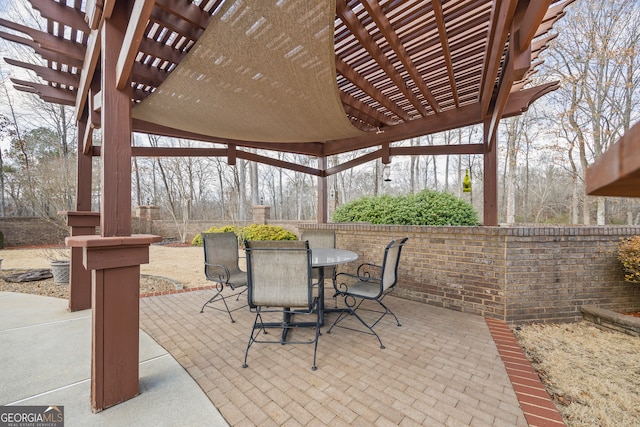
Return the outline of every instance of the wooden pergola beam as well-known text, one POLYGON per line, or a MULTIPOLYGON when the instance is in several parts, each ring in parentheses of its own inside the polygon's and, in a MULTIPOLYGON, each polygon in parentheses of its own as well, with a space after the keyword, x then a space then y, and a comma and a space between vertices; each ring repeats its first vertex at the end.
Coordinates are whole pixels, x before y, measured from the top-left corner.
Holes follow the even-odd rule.
POLYGON ((124 40, 119 55, 117 62, 116 76, 117 82, 117 89, 122 90, 130 82, 133 65, 139 49, 150 15, 156 0, 135 0, 127 26, 124 40))
POLYGON ((8 58, 4 58, 8 64, 34 71, 38 76, 44 80, 62 85, 69 86, 78 87, 80 76, 77 74, 72 74, 67 72, 63 72, 50 69, 50 68, 15 60, 8 58))
POLYGON ((363 77, 355 70, 340 58, 337 56, 335 57, 337 72, 356 86, 361 88, 366 94, 404 121, 410 121, 411 117, 402 109, 385 95, 377 88, 363 77))
POLYGON ((63 2, 56 2, 48 0, 28 0, 32 5, 33 9, 38 10, 43 17, 49 20, 55 21, 66 26, 83 32, 86 34, 90 33, 90 29, 85 19, 85 14, 75 8, 69 7, 63 2))
POLYGON ((0 25, 25 34, 32 38, 34 42, 38 44, 42 48, 49 51, 60 54, 67 57, 81 61, 84 59, 85 49, 83 45, 71 41, 56 37, 46 32, 41 31, 19 24, 0 18, 0 25))
POLYGON ((38 94, 41 98, 46 99, 50 102, 52 102, 64 105, 73 106, 75 101, 75 92, 70 90, 58 88, 42 84, 11 78, 10 80, 16 85, 16 89, 24 91, 38 94), (24 88, 29 88, 30 90, 26 89, 24 88))
POLYGON ((481 105, 482 116, 486 116, 490 113, 489 109, 493 100, 493 94, 497 79, 500 65, 505 49, 511 23, 519 0, 506 0, 504 1, 493 1, 492 6, 491 23, 485 52, 479 97, 479 101, 481 105))
POLYGON ((378 1, 368 0, 362 0, 362 4, 378 27, 382 34, 396 54, 398 58, 416 86, 430 105, 433 110, 437 113, 441 112, 440 106, 423 78, 417 70, 411 58, 385 14, 383 13, 378 1))
POLYGON ((347 4, 345 0, 336 0, 336 11, 338 16, 361 43, 389 77, 397 86, 404 95, 422 116, 427 116, 428 112, 420 102, 412 91, 408 89, 402 77, 362 24, 351 8, 347 4))
POLYGON ((453 69, 451 53, 449 47, 449 40, 444 19, 441 0, 432 0, 432 5, 442 45, 443 54, 452 95, 455 106, 459 108, 459 101, 454 72, 453 69))

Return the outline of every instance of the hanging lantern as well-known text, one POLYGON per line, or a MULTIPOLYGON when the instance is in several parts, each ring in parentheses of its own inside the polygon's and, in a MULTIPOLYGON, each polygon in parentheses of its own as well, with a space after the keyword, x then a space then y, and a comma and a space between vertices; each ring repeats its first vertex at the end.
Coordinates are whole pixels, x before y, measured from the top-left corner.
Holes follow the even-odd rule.
POLYGON ((463 180, 463 192, 468 193, 472 192, 471 191, 471 180, 469 176, 469 172, 470 171, 466 170, 465 176, 463 180))
POLYGON ((386 182, 390 182, 391 180, 390 176, 391 172, 390 165, 386 163, 383 169, 383 180, 386 182))

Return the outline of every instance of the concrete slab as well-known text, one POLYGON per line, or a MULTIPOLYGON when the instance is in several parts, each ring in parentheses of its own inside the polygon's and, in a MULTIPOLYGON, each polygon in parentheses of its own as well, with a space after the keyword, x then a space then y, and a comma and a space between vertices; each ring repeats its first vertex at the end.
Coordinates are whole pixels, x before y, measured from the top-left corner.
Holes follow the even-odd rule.
POLYGON ((24 294, 0 292, 0 385, 0 405, 56 405, 65 407, 65 423, 69 426, 102 426, 126 425, 149 426, 197 425, 228 426, 226 422, 204 392, 174 358, 144 332, 140 332, 140 396, 96 414, 91 412, 90 401, 91 329, 91 310, 68 313, 66 300, 24 294))

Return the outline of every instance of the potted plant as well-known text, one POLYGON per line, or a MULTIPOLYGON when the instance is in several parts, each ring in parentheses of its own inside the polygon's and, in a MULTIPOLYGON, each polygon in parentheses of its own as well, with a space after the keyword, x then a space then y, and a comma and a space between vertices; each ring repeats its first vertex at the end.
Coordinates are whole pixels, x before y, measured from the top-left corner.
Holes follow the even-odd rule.
POLYGON ((42 250, 43 256, 49 261, 53 277, 54 283, 59 284, 69 284, 70 267, 69 249, 64 247, 58 247, 56 248, 46 248, 42 250))

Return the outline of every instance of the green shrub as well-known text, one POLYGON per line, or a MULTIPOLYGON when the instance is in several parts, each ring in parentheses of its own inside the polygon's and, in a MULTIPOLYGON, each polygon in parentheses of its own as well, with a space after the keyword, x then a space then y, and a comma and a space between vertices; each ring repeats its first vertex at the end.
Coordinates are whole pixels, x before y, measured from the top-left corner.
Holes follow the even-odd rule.
POLYGON ((625 281, 633 283, 640 283, 640 236, 634 236, 623 240, 622 240, 618 248, 618 259, 622 264, 625 275, 624 277, 625 281))
MULTIPOLYGON (((251 226, 240 228, 235 226, 229 225, 221 227, 212 227, 205 231, 206 233, 219 232, 234 232, 238 238, 240 244, 246 240, 297 240, 297 236, 280 226, 252 224, 251 226)), ((203 246, 202 236, 199 234, 194 237, 191 244, 194 246, 203 246)))
POLYGON ((450 193, 438 192, 430 190, 424 190, 415 195, 391 197, 386 195, 378 197, 365 197, 343 205, 337 208, 333 216, 333 222, 368 222, 374 224, 416 225, 441 225, 464 226, 475 226, 480 224, 477 213, 469 203, 456 197, 450 193))
POLYGON ((240 236, 244 242, 244 240, 297 240, 297 236, 293 233, 280 226, 276 226, 259 224, 253 224, 240 230, 240 236))
MULTIPOLYGON (((239 228, 235 226, 231 225, 220 227, 212 227, 205 231, 206 233, 223 232, 234 232, 238 237, 239 232, 239 228)), ((203 241, 202 236, 200 233, 195 236, 191 242, 192 246, 203 246, 203 241)))

